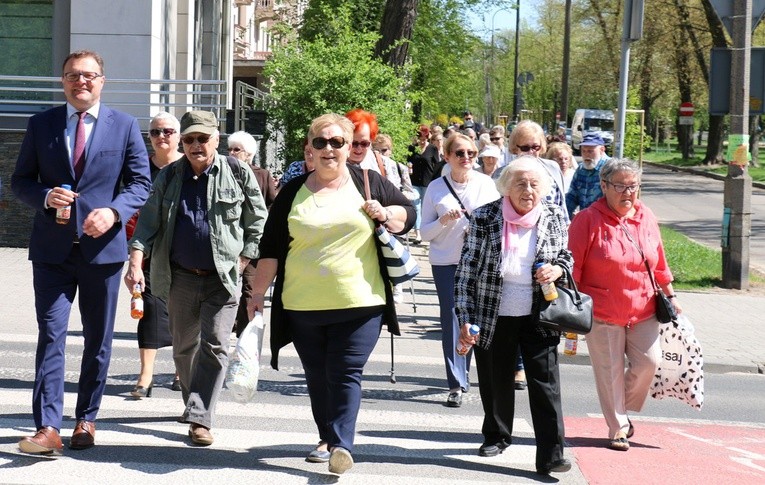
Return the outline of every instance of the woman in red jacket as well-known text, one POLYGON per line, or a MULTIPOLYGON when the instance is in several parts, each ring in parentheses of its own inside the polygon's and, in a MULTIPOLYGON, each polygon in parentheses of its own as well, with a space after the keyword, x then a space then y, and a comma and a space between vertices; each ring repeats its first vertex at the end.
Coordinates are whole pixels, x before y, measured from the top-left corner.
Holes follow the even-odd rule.
POLYGON ((611 158, 600 170, 600 183, 604 196, 576 216, 569 227, 569 246, 574 258, 574 278, 581 291, 592 296, 594 304, 594 323, 587 342, 602 411, 609 429, 609 448, 625 451, 629 449, 629 439, 635 431, 627 411, 639 412, 644 404, 661 356, 659 341, 659 323, 656 318, 654 288, 644 260, 651 269, 656 282, 670 298, 677 312, 681 311, 672 287, 673 277, 667 263, 657 221, 653 213, 637 198, 642 172, 631 160, 611 158), (625 368, 625 354, 628 362, 625 368))

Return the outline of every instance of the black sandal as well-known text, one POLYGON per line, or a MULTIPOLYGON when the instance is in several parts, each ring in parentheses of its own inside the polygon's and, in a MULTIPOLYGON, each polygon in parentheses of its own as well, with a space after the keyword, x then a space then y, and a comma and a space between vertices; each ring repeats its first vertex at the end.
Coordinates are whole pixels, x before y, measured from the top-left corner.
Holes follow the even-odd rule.
POLYGON ((630 446, 627 438, 622 436, 622 437, 617 438, 610 440, 610 444, 609 447, 614 450, 623 451, 627 451, 630 446))

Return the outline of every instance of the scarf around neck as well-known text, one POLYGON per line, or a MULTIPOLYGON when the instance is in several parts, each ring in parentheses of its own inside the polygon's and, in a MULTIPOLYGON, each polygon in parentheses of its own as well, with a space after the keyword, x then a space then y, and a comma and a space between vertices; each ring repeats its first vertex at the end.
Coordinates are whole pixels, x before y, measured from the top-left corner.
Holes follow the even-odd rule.
POLYGON ((532 210, 523 215, 518 214, 516 210, 512 207, 509 197, 505 196, 502 200, 503 232, 502 243, 502 259, 500 267, 500 273, 503 274, 519 275, 521 270, 520 265, 520 260, 518 256, 519 245, 518 226, 525 228, 530 228, 535 227, 542 213, 542 204, 541 200, 532 210))

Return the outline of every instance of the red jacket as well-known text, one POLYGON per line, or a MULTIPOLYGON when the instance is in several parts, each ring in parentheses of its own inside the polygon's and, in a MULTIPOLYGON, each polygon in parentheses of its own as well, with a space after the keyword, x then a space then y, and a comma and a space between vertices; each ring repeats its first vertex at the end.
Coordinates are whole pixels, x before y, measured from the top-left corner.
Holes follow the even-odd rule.
MULTIPOLYGON (((624 232, 620 224, 620 218, 608 207, 605 196, 575 216, 569 228, 569 246, 574 258, 574 278, 580 290, 593 298, 595 318, 617 325, 626 326, 645 320, 655 314, 655 298, 650 279, 640 253, 624 232)), ((641 248, 654 274, 657 284, 662 286, 672 282, 673 277, 667 263, 657 221, 653 213, 638 199, 635 204, 636 211, 633 217, 621 219, 624 225, 641 248)))

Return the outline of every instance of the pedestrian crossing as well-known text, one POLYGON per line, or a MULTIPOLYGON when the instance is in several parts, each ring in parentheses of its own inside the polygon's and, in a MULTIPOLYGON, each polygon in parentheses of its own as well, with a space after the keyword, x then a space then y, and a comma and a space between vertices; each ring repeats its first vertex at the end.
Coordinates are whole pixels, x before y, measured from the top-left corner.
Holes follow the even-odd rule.
MULTIPOLYGON (((259 390, 253 403, 235 403, 225 389, 217 406, 213 445, 206 448, 193 447, 187 435, 188 425, 176 422, 183 409, 180 394, 168 388, 173 368, 170 348, 158 352, 155 388, 152 398, 134 401, 129 395, 139 369, 134 336, 123 337, 118 333, 115 338, 106 394, 101 404, 94 448, 81 451, 65 450, 60 458, 33 457, 18 452, 17 440, 34 432, 30 408, 36 336, 29 333, 0 336, 6 342, 0 352, 0 382, 13 383, 0 389, 0 483, 48 484, 54 480, 58 484, 88 483, 201 483, 337 483, 338 477, 328 472, 326 464, 306 463, 305 457, 318 441, 301 366, 293 347, 287 346, 280 355, 280 371, 270 369, 268 349, 263 352, 259 390)), ((389 382, 390 339, 384 331, 366 369, 363 384, 363 398, 358 420, 354 456, 355 466, 338 479, 345 483, 382 484, 399 483, 434 484, 452 480, 461 483, 534 483, 540 477, 534 473, 533 429, 525 419, 516 419, 514 433, 517 439, 510 450, 494 458, 478 457, 477 450, 481 442, 482 411, 477 386, 464 396, 462 409, 444 407, 445 393, 440 342, 411 342, 423 336, 409 332, 395 341, 400 350, 396 356, 397 384, 389 382), (410 351, 413 344, 422 350, 410 351)), ((72 431, 82 339, 74 330, 68 338, 64 424, 61 433, 66 447, 72 431)))

